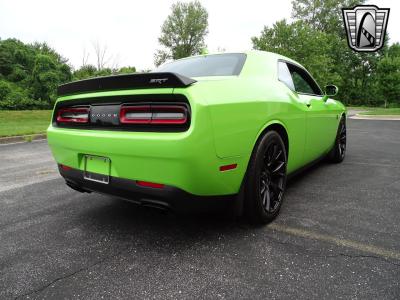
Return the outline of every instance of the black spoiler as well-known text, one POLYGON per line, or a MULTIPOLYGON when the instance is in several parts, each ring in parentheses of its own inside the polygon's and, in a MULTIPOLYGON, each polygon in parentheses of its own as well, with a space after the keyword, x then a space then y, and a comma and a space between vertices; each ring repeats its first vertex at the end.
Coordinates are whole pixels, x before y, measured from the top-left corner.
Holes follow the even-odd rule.
POLYGON ((80 93, 104 91, 129 89, 152 88, 165 88, 186 87, 196 82, 197 81, 179 74, 168 72, 155 72, 153 73, 141 73, 117 75, 100 77, 71 82, 66 84, 60 85, 58 88, 58 96, 62 96, 80 93))

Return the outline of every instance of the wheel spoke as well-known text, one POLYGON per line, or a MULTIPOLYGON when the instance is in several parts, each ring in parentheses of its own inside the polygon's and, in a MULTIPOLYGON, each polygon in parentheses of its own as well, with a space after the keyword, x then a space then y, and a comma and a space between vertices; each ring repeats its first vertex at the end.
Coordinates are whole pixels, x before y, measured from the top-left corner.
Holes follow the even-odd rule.
POLYGON ((272 165, 276 160, 277 152, 277 146, 275 143, 273 146, 273 151, 271 157, 271 161, 272 165))
POLYGON ((275 173, 276 173, 282 170, 285 165, 285 162, 283 161, 279 161, 281 162, 278 162, 277 166, 273 169, 271 173, 275 175, 275 173))
POLYGON ((266 212, 271 213, 279 207, 284 190, 286 171, 286 166, 287 162, 284 153, 284 149, 282 144, 274 141, 266 148, 263 159, 263 163, 261 167, 259 192, 260 201, 262 206, 266 212))
POLYGON ((266 153, 265 158, 265 162, 267 169, 269 169, 273 163, 273 154, 274 156, 273 149, 274 151, 273 147, 270 146, 267 150, 266 153))
POLYGON ((273 160, 275 161, 279 160, 278 159, 281 155, 283 153, 282 150, 279 150, 277 154, 275 156, 273 160))
POLYGON ((283 172, 278 172, 273 174, 275 178, 276 177, 284 177, 285 175, 285 173, 283 172))
POLYGON ((265 187, 267 187, 264 194, 263 201, 263 205, 267 212, 268 211, 270 210, 270 192, 267 186, 265 187))
POLYGON ((266 189, 266 185, 265 181, 262 181, 261 185, 261 189, 260 192, 262 196, 263 194, 264 193, 266 189))

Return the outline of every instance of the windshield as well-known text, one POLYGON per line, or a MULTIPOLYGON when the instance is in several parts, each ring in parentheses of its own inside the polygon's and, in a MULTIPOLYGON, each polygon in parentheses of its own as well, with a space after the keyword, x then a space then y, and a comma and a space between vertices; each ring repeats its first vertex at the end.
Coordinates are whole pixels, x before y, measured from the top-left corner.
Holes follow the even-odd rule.
POLYGON ((223 54, 199 56, 175 61, 163 65, 153 72, 174 72, 189 77, 218 76, 224 76, 239 75, 241 71, 246 58, 246 55, 242 53, 237 53, 233 54, 223 54))

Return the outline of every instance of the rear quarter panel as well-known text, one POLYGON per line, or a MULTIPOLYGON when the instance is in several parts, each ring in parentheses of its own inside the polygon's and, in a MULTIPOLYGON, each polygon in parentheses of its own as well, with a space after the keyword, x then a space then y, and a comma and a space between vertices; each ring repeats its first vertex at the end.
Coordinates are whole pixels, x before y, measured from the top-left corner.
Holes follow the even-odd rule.
POLYGON ((250 76, 245 78, 235 77, 229 80, 205 80, 188 89, 175 89, 174 92, 186 94, 188 98, 195 99, 208 107, 213 130, 216 155, 221 158, 232 158, 236 157, 247 166, 250 156, 258 138, 267 127, 272 124, 280 124, 286 129, 289 140, 289 151, 288 172, 292 172, 303 164, 303 157, 305 137, 305 111, 287 88, 279 81, 266 78, 265 76, 250 76))

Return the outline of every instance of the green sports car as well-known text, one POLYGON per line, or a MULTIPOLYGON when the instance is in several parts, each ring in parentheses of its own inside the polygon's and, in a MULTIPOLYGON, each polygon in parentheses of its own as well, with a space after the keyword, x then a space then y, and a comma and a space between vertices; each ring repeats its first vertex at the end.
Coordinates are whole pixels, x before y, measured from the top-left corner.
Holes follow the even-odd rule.
POLYGON ((154 72, 103 77, 73 82, 60 86, 51 124, 47 132, 49 145, 68 186, 82 192, 98 192, 116 196, 145 205, 179 210, 188 207, 203 207, 211 204, 232 205, 237 213, 246 215, 252 222, 263 223, 271 221, 278 213, 282 204, 287 177, 320 158, 327 157, 334 162, 341 162, 344 158, 346 146, 346 109, 339 101, 328 98, 337 94, 337 87, 328 84, 324 93, 306 69, 289 58, 268 52, 251 51, 244 53, 229 53, 196 56, 174 61, 162 66, 154 72))

